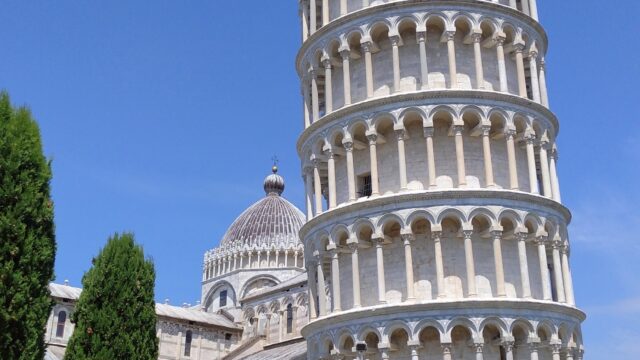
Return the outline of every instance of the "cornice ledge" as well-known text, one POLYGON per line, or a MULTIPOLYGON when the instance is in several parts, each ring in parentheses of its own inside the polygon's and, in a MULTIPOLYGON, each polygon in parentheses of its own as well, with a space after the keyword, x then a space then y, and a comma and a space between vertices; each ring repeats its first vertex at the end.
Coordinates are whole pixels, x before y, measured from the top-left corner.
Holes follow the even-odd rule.
POLYGON ((519 19, 539 32, 544 40, 544 44, 539 44, 540 54, 545 54, 547 50, 548 36, 541 24, 522 12, 514 9, 506 5, 498 4, 487 1, 471 0, 406 0, 402 2, 394 2, 373 6, 358 10, 343 16, 330 22, 329 26, 323 26, 307 38, 302 44, 296 56, 295 67, 299 77, 302 75, 299 68, 303 55, 313 43, 336 27, 352 21, 359 17, 371 15, 387 9, 396 8, 405 8, 425 3, 436 6, 454 6, 455 3, 467 5, 471 5, 502 12, 519 19))
POLYGON ((509 200, 534 203, 540 205, 548 207, 562 214, 566 220, 568 225, 571 220, 571 214, 568 208, 554 200, 538 195, 520 192, 505 190, 453 190, 444 190, 403 193, 373 198, 363 201, 345 205, 323 213, 306 222, 300 230, 299 235, 301 242, 306 237, 310 230, 323 223, 331 221, 333 218, 354 213, 362 210, 413 201, 467 199, 471 198, 476 199, 492 199, 509 200))
POLYGON ((518 106, 531 108, 534 111, 540 113, 551 122, 556 129, 556 135, 559 135, 560 131, 559 123, 557 117, 551 110, 544 106, 531 100, 516 95, 494 91, 476 90, 422 90, 413 92, 401 93, 377 98, 369 99, 347 106, 343 107, 324 116, 317 121, 311 124, 308 128, 304 129, 298 140, 296 145, 299 156, 302 154, 302 145, 317 131, 333 121, 340 120, 348 116, 361 112, 365 112, 373 108, 391 104, 396 104, 401 107, 403 102, 433 99, 448 99, 457 100, 474 99, 500 101, 518 106))

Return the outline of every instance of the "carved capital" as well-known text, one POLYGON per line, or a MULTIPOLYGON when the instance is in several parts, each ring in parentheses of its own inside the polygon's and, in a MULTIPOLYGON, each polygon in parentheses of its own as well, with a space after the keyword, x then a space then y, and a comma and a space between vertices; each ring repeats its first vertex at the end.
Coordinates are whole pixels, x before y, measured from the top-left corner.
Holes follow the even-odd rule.
POLYGON ((441 240, 442 235, 442 231, 432 231, 431 234, 431 238, 436 242, 440 242, 441 240))
POLYGON ((561 348, 562 348, 562 344, 550 344, 550 349, 551 349, 553 354, 560 354, 561 348))
POLYGON ((483 353, 484 348, 484 344, 482 343, 474 343, 472 346, 476 353, 483 353))
POLYGON ((434 133, 434 128, 432 127, 424 127, 423 129, 423 133, 425 138, 432 137, 433 137, 434 133))
POLYGON ((492 238, 497 239, 501 239, 502 237, 503 232, 501 231, 491 231, 490 233, 492 238))
POLYGON ((479 43, 482 39, 482 33, 480 32, 475 32, 471 34, 471 38, 474 43, 479 43))
POLYGON ((513 351, 514 346, 514 342, 512 341, 504 341, 502 344, 503 347, 507 353, 509 353, 513 351))
POLYGON ((442 344, 441 347, 443 351, 443 354, 447 354, 448 355, 452 354, 452 348, 453 348, 452 344, 442 344))
POLYGON ((415 240, 415 235, 411 233, 406 233, 408 234, 401 234, 401 238, 402 238, 404 244, 407 245, 411 243, 411 242, 415 240))
POLYGON ((465 230, 462 232, 465 239, 469 239, 471 238, 473 234, 473 230, 465 230))
POLYGON ((361 45, 362 51, 366 53, 371 52, 372 47, 372 43, 369 41, 364 41, 366 42, 361 42, 361 45))
POLYGON ((393 47, 394 46, 398 46, 400 43, 400 36, 398 35, 392 35, 394 36, 390 36, 389 39, 393 47))
POLYGON ((519 232, 515 233, 516 240, 520 242, 521 241, 523 242, 527 240, 529 236, 529 234, 524 232, 519 232))
POLYGON ((405 129, 396 129, 394 130, 398 140, 404 140, 405 138, 406 133, 405 129))
POLYGON ((454 40, 456 31, 454 30, 448 30, 443 32, 442 37, 444 39, 447 41, 452 41, 454 40))
POLYGON ((426 40, 426 31, 418 31, 417 33, 416 31, 417 41, 420 42, 425 42, 426 40))
POLYGON ((377 143, 378 135, 376 134, 369 134, 366 136, 368 140, 370 145, 375 145, 377 143))
POLYGON ((343 145, 346 151, 349 152, 353 151, 353 147, 354 143, 351 141, 348 140, 343 142, 343 145))
POLYGON ((331 60, 328 58, 324 58, 322 61, 322 63, 325 69, 331 69, 332 67, 331 60))
POLYGON ((340 54, 343 60, 349 60, 351 56, 351 50, 348 48, 344 48, 340 50, 340 54))

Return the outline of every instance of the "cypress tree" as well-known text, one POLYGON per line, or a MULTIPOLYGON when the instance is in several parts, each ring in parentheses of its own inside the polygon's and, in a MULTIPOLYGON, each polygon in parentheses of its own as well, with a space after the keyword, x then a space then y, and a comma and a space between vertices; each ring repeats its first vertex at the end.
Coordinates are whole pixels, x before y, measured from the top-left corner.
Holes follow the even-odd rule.
POLYGON ((142 247, 135 244, 133 235, 126 233, 120 235, 116 234, 110 238, 98 256, 93 261, 93 267, 82 277, 83 290, 71 319, 75 324, 75 330, 69 342, 64 360, 156 360, 158 355, 158 341, 156 335, 156 319, 154 295, 155 273, 153 262, 145 259, 142 247))
POLYGON ((53 215, 53 204, 50 197, 51 165, 43 154, 39 128, 28 109, 23 107, 16 109, 12 107, 7 93, 3 92, 0 96, 0 358, 9 360, 20 359, 42 359, 45 351, 44 334, 47 320, 53 305, 48 288, 49 282, 53 280, 56 245, 55 241, 53 215))

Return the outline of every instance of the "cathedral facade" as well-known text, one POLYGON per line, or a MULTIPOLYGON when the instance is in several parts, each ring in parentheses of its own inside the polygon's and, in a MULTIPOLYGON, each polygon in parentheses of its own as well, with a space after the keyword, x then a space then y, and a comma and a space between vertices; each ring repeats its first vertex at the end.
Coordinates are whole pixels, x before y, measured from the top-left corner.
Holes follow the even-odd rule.
MULTIPOLYGON (((231 225, 218 246, 204 254, 201 303, 196 306, 157 305, 160 359, 239 359, 582 360, 584 352, 580 327, 586 315, 576 307, 569 260, 571 245, 567 228, 572 216, 562 202, 557 171, 559 121, 549 108, 545 70, 548 38, 538 19, 536 0, 300 0, 299 4, 303 41, 295 62, 303 97, 303 128, 297 143, 306 191, 306 214, 282 197, 286 184, 275 168, 264 180, 265 196, 249 207, 231 225)), ((73 326, 68 319, 81 290, 64 285, 50 285, 56 304, 47 328, 48 358, 60 359, 73 326)))

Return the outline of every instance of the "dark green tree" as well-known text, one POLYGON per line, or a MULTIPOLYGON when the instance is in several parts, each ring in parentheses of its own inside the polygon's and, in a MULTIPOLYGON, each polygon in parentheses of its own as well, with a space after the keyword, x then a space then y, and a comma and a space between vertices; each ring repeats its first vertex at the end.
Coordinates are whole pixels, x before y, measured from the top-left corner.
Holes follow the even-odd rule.
POLYGON ((116 234, 110 238, 98 256, 93 261, 93 267, 82 277, 83 290, 71 319, 75 324, 75 329, 67 348, 65 360, 156 360, 158 355, 158 343, 156 335, 156 319, 154 295, 155 272, 153 263, 145 258, 142 247, 136 244, 132 234, 125 233, 121 235, 116 234))
POLYGON ((0 359, 12 360, 17 359, 42 359, 45 351, 44 334, 47 320, 53 305, 48 287, 54 276, 54 263, 56 249, 53 217, 53 204, 50 196, 51 164, 43 154, 39 128, 28 109, 24 107, 13 109, 7 93, 3 92, 0 95, 0 359))

